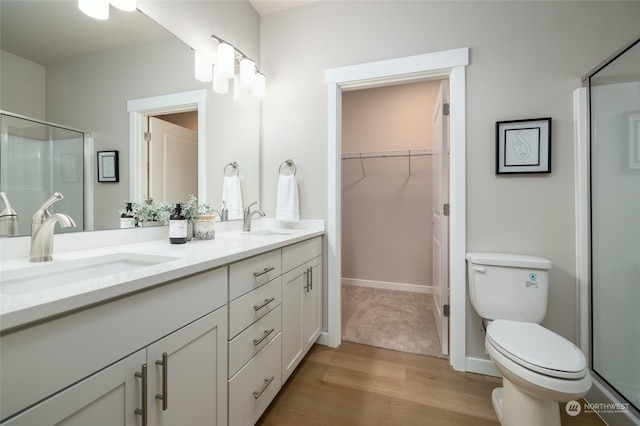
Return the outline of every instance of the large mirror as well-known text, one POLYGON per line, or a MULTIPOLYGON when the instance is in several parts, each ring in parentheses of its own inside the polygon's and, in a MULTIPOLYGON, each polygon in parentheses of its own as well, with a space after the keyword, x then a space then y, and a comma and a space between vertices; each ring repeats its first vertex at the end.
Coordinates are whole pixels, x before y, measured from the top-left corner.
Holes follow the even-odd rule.
MULTIPOLYGON (((150 185, 138 180, 146 178, 136 153, 146 147, 134 146, 145 141, 142 132, 146 131, 154 116, 199 134, 198 160, 191 170, 197 170, 199 186, 192 191, 201 201, 218 210, 221 206, 225 165, 237 162, 244 205, 259 200, 260 105, 257 99, 234 101, 232 93, 225 95, 214 94, 210 83, 199 82, 194 76, 194 51, 141 12, 123 12, 112 7, 108 21, 91 19, 79 11, 76 0, 49 1, 0 0, 1 83, 0 110, 70 129, 82 130, 91 136, 85 144, 84 220, 79 220, 85 230, 117 229, 120 225, 120 211, 128 201, 141 201, 146 195, 142 189, 150 185), (135 112, 137 124, 129 110, 131 103, 175 97, 196 93, 205 100, 188 105, 159 108, 135 112), (97 153, 118 151, 118 181, 99 181, 97 153)), ((20 207, 11 201, 22 222, 30 222, 32 206, 20 207)), ((53 204, 51 211, 64 211, 64 203, 53 204)), ((172 158, 164 158, 165 167, 173 167, 172 158)), ((3 164, 11 163, 10 153, 4 154, 3 164)), ((77 204, 70 193, 65 193, 66 201, 77 204)), ((186 200, 167 199, 162 201, 173 202, 186 200)))

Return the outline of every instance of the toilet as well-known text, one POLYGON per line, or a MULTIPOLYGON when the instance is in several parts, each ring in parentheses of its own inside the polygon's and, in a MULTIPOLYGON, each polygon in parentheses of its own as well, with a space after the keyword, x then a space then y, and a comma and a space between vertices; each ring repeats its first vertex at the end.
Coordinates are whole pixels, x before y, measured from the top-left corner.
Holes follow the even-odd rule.
POLYGON ((572 342, 540 325, 546 314, 548 291, 548 270, 553 266, 550 260, 536 256, 496 253, 477 253, 466 254, 468 273, 470 302, 481 318, 488 321, 485 342, 486 351, 503 377, 503 388, 493 389, 492 402, 502 426, 560 426, 560 403, 579 399, 587 393, 592 385, 584 354, 572 342))

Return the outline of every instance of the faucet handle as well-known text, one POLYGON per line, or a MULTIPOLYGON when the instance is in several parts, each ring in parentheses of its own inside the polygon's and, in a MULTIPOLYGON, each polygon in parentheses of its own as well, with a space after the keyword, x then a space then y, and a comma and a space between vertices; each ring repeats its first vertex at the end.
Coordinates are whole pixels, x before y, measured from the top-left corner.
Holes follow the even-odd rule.
POLYGON ((51 197, 45 201, 42 205, 34 214, 32 218, 33 221, 43 221, 50 217, 51 215, 48 209, 52 204, 64 198, 62 194, 56 191, 51 197))

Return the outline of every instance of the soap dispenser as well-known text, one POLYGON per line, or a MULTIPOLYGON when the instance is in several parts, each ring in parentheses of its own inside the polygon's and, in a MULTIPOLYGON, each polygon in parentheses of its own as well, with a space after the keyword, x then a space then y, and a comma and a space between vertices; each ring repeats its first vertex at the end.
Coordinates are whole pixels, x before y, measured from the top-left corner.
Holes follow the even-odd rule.
POLYGON ((228 210, 226 207, 226 201, 223 201, 223 207, 221 213, 221 221, 224 222, 228 221, 228 210))
POLYGON ((182 208, 180 203, 177 203, 174 211, 170 218, 169 225, 169 235, 171 244, 182 244, 186 243, 187 239, 187 234, 188 226, 187 221, 184 215, 182 215, 182 208))
POLYGON ((0 212, 0 237, 5 236, 18 236, 18 215, 16 211, 12 208, 10 204, 6 193, 0 191, 0 200, 4 206, 0 212))

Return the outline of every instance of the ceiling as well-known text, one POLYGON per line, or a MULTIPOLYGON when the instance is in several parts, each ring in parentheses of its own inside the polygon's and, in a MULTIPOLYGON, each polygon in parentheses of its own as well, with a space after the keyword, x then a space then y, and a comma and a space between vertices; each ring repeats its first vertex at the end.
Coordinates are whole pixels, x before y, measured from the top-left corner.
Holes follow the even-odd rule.
POLYGON ((282 11, 288 9, 312 3, 320 0, 249 0, 249 1, 257 12, 262 16, 282 11))
MULTIPOLYGON (((142 13, 131 14, 112 7, 110 11, 110 18, 105 21, 91 19, 79 11, 76 0, 57 1, 45 0, 0 0, 0 45, 1 49, 45 66, 51 65, 94 53, 167 39, 173 36, 142 13)), ((261 16, 312 3, 319 0, 248 0, 261 16)))

